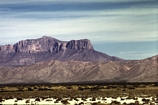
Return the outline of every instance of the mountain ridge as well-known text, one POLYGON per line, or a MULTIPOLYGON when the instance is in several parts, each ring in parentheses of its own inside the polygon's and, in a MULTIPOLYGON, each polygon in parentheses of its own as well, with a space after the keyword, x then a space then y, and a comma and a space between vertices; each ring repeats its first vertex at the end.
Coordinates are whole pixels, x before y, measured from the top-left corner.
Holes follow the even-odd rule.
POLYGON ((50 60, 58 60, 62 61, 73 60, 82 61, 101 62, 106 62, 110 60, 113 61, 124 61, 123 59, 108 55, 94 50, 94 49, 90 41, 91 40, 86 39, 76 40, 65 41, 61 41, 57 39, 51 37, 45 36, 41 37, 43 38, 22 40, 18 42, 13 45, 9 45, 0 46, 0 65, 9 66, 9 65, 13 66, 20 65, 27 65, 38 62, 50 60))
POLYGON ((110 61, 103 63, 88 62, 78 61, 70 60, 72 61, 64 61, 52 60, 43 62, 39 62, 29 65, 25 65, 14 67, 5 67, 0 66, 0 78, 1 84, 14 83, 64 83, 91 82, 97 82, 95 81, 104 82, 133 82, 158 82, 158 62, 157 64, 158 55, 152 57, 141 60, 141 61, 137 60, 133 61, 121 62, 110 61))
POLYGON ((2 46, 0 46, 0 51, 7 52, 27 52, 32 53, 41 52, 45 52, 50 51, 48 52, 53 52, 54 49, 56 53, 57 52, 61 50, 65 50, 66 48, 71 49, 83 49, 81 48, 89 49, 93 49, 93 45, 92 47, 90 40, 86 39, 75 40, 67 41, 61 41, 52 37, 47 36, 43 36, 43 37, 35 39, 30 39, 22 40, 18 42, 13 45, 9 44, 2 46))
POLYGON ((121 75, 119 75, 121 76, 117 78, 120 80, 122 80, 131 82, 135 81, 139 82, 143 81, 145 82, 149 82, 153 81, 158 82, 158 55, 157 55, 141 60, 131 61, 127 61, 126 64, 128 65, 132 63, 131 69, 125 73, 121 75))
POLYGON ((118 76, 119 75, 123 72, 116 68, 119 66, 119 61, 118 64, 116 63, 116 67, 110 64, 112 64, 116 62, 99 63, 88 62, 76 61, 60 61, 52 60, 50 61, 42 62, 38 62, 34 64, 24 66, 10 67, 0 67, 0 77, 1 83, 19 83, 44 82, 56 83, 63 82, 76 82, 81 81, 79 82, 86 81, 92 81, 104 79, 106 80, 111 79, 118 76), (108 73, 106 70, 102 70, 104 69, 104 66, 107 66, 108 73), (111 68, 110 72, 108 69, 111 68))

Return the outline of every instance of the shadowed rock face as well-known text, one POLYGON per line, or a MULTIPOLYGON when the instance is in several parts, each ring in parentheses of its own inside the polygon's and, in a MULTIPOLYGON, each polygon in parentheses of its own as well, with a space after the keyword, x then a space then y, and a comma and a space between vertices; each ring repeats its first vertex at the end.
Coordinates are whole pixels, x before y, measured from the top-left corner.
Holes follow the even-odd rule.
POLYGON ((65 41, 61 41, 51 37, 45 36, 41 37, 43 38, 33 39, 23 40, 13 45, 8 45, 0 46, 0 65, 6 66, 21 65, 27 65, 38 62, 50 60, 58 60, 62 61, 73 60, 81 61, 100 62, 106 62, 110 60, 113 61, 123 61, 123 60, 116 57, 112 57, 106 54, 101 53, 94 50, 92 45, 91 44, 90 40, 86 39, 77 40, 65 41))
POLYGON ((86 39, 82 40, 72 40, 67 43, 66 48, 71 49, 76 49, 74 50, 79 49, 92 49, 93 51, 93 46, 91 44, 90 40, 86 39))

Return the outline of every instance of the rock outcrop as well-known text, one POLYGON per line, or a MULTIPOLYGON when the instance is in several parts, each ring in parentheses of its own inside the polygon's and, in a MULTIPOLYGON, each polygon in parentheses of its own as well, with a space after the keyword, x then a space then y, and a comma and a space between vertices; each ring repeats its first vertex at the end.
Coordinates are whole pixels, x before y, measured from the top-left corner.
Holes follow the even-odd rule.
POLYGON ((7 44, 9 45, 0 46, 0 51, 7 52, 14 52, 14 50, 13 45, 7 44))
POLYGON ((66 48, 71 49, 76 49, 74 50, 79 49, 92 49, 93 51, 93 46, 91 44, 90 40, 86 39, 82 39, 84 40, 72 40, 67 43, 66 48))
POLYGON ((94 50, 90 40, 86 39, 77 40, 65 41, 61 41, 57 39, 47 36, 43 36, 42 38, 34 39, 29 39, 20 41, 17 43, 13 45, 8 45, 0 46, 0 65, 4 66, 27 65, 32 64, 38 62, 50 60, 58 60, 63 61, 72 60, 81 61, 100 62, 106 62, 110 60, 113 61, 124 61, 121 59, 116 57, 112 57, 106 54, 98 52, 94 50))
POLYGON ((8 45, 0 46, 0 51, 7 52, 22 52, 29 53, 46 52, 58 52, 62 50, 71 49, 77 50, 82 49, 92 49, 93 51, 93 46, 91 44, 90 40, 86 39, 76 40, 72 40, 68 42, 64 41, 60 41, 54 38, 46 36, 41 37, 43 38, 36 39, 24 40, 20 41, 17 43, 13 45, 8 45))

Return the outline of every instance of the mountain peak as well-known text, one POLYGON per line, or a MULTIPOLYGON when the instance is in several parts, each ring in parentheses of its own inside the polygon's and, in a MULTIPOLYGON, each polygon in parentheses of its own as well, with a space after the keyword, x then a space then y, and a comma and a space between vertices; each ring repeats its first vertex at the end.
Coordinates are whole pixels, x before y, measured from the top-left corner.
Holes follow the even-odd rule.
POLYGON ((55 39, 55 38, 48 36, 45 35, 40 38, 41 39, 55 39))
POLYGON ((44 35, 44 36, 41 37, 43 38, 52 38, 52 37, 44 35))
POLYGON ((36 39, 32 39, 22 40, 18 42, 13 45, 10 45, 0 46, 0 65, 27 65, 32 64, 36 62, 38 62, 50 60, 56 60, 65 61, 72 60, 81 61, 100 62, 116 61, 123 61, 115 57, 112 57, 106 54, 98 52, 94 50, 90 40, 89 39, 85 39, 66 41, 61 41, 52 37, 47 36, 43 36, 43 37, 36 39))
POLYGON ((44 52, 58 52, 62 50, 71 49, 79 50, 80 49, 93 49, 93 47, 90 41, 91 40, 85 39, 77 40, 65 41, 61 41, 52 37, 48 36, 43 36, 43 37, 36 39, 32 39, 22 40, 13 45, 8 45, 0 46, 0 51, 9 52, 27 52, 31 53, 44 52))
POLYGON ((79 40, 72 40, 68 42, 66 47, 70 49, 93 49, 93 47, 90 41, 91 40, 86 39, 83 39, 79 40))

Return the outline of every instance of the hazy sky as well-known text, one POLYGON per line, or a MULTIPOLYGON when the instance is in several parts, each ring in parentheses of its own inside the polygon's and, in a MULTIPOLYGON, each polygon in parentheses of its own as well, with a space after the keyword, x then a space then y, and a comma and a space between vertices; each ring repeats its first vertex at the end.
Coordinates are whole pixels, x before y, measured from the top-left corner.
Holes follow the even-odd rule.
POLYGON ((113 56, 117 56, 126 59, 141 59, 149 57, 158 54, 158 1, 156 0, 0 0, 0 45, 9 44, 13 44, 19 41, 19 40, 37 38, 41 37, 45 35, 53 37, 62 40, 66 41, 74 39, 83 39, 85 38, 90 39, 95 49, 99 51, 113 56))

